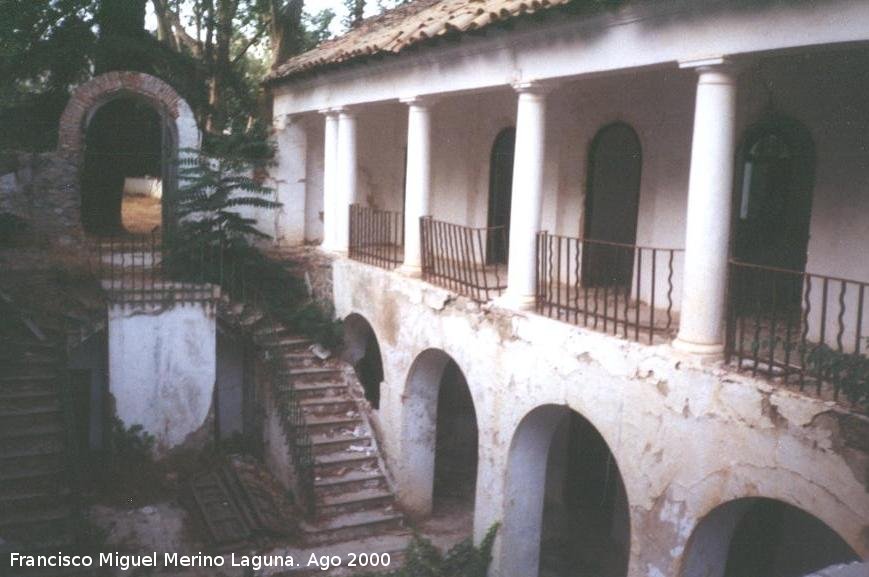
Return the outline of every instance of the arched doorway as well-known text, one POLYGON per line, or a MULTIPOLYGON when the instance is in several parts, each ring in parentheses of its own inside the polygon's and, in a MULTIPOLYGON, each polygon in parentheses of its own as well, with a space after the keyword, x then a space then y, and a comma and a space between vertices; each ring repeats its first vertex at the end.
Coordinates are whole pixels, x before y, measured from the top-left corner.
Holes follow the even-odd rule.
POLYGON ((506 485, 501 570, 505 577, 572 577, 576 575, 594 575, 598 577, 624 577, 627 573, 630 543, 630 519, 626 492, 617 463, 603 438, 591 423, 566 406, 546 405, 535 409, 523 418, 514 435, 510 450, 506 485))
POLYGON ((351 314, 344 320, 344 349, 341 357, 353 366, 358 379, 362 385, 366 398, 374 409, 379 409, 380 403, 380 389, 384 376, 381 353, 378 341, 373 329, 365 318, 357 314, 351 314))
POLYGON ((504 128, 496 137, 491 150, 490 161, 488 208, 487 226, 491 228, 496 227, 504 227, 505 231, 504 236, 492 235, 487 236, 486 256, 488 264, 506 264, 508 256, 508 246, 514 158, 515 150, 515 127, 504 128))
MULTIPOLYGON (((738 156, 733 255, 736 260, 751 264, 803 272, 806 264, 811 212, 815 157, 813 141, 807 129, 799 122, 786 118, 771 118, 757 124, 746 132, 738 156)), ((751 300, 775 298, 778 306, 799 306, 803 281, 796 275, 784 275, 777 284, 774 296, 771 287, 758 286, 752 291, 751 300)))
MULTIPOLYGON (((110 128, 99 128, 103 123, 111 125, 110 117, 115 116, 115 127, 120 123, 126 136, 119 134, 114 136, 126 146, 132 146, 135 140, 153 140, 154 136, 145 137, 130 130, 131 126, 155 126, 153 113, 160 118, 160 143, 161 181, 163 229, 167 229, 174 223, 171 200, 177 187, 177 158, 180 152, 194 153, 200 144, 200 134, 191 108, 172 87, 159 78, 139 72, 113 71, 98 76, 76 87, 60 119, 58 134, 58 152, 80 170, 80 185, 89 186, 99 172, 85 167, 91 129, 111 139, 110 128), (112 110, 116 108, 126 107, 127 114, 112 110)), ((119 218, 108 216, 116 214, 117 192, 104 210, 97 210, 82 220, 96 220, 96 228, 119 229, 119 218)), ((85 191, 82 199, 85 210, 92 210, 94 197, 91 191, 85 191)), ((118 152, 105 143, 95 148, 95 152, 118 152)), ((103 168, 114 173, 118 167, 102 162, 103 168)), ((94 154, 89 164, 99 163, 100 154, 94 154)), ((151 151, 148 156, 153 157, 156 146, 150 145, 144 148, 151 151)), ((144 128, 150 134, 156 135, 156 129, 144 128)), ((110 158, 124 158, 120 153, 110 158)), ((97 194, 97 199, 110 197, 97 194)), ((102 159, 109 158, 105 153, 102 159)))
POLYGON ((437 349, 428 349, 420 354, 412 365, 408 379, 404 415, 404 431, 405 455, 403 459, 410 467, 405 494, 406 504, 413 514, 420 516, 432 513, 436 516, 448 516, 470 532, 472 527, 476 482, 478 450, 478 429, 475 409, 467 382, 457 363, 446 353, 437 349))
POLYGON ((81 175, 81 219, 86 232, 96 234, 117 234, 121 233, 144 234, 162 224, 162 187, 165 157, 163 147, 165 139, 162 131, 169 130, 158 111, 146 102, 124 96, 106 103, 95 111, 88 125, 85 140, 84 163, 81 175))
POLYGON ((859 557, 843 539, 819 519, 798 508, 777 500, 765 498, 742 498, 720 505, 703 518, 692 533, 683 563, 682 577, 742 577, 750 575, 769 577, 800 577, 831 565, 859 560, 859 557))
POLYGON ((587 191, 585 199, 583 237, 590 242, 585 243, 582 261, 582 277, 584 286, 630 286, 633 269, 633 250, 608 244, 613 243, 633 246, 636 242, 636 236, 642 163, 641 145, 637 134, 629 125, 622 122, 615 122, 600 129, 594 138, 589 149, 587 191))

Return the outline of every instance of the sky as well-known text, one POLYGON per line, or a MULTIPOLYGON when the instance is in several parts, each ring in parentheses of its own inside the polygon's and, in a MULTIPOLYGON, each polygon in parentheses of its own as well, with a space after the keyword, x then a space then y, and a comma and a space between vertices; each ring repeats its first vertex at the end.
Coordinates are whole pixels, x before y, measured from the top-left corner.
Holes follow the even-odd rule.
MULTIPOLYGON (((332 9, 336 15, 329 28, 333 35, 339 35, 344 31, 342 23, 347 14, 343 0, 305 0, 305 10, 309 13, 316 13, 326 9, 332 9)), ((146 5, 146 28, 150 30, 156 29, 156 20, 153 14, 150 2, 146 5)), ((368 0, 366 10, 366 16, 372 15, 378 11, 377 0, 368 0)))

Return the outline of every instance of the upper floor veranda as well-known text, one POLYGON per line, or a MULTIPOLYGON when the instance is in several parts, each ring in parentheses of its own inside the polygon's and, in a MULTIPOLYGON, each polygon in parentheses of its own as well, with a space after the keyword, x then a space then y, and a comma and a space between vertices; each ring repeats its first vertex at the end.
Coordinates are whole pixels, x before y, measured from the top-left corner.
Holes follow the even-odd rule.
POLYGON ((615 12, 527 23, 399 55, 305 76, 274 86, 280 160, 275 175, 284 208, 274 226, 280 243, 321 243, 325 250, 442 286, 474 300, 510 310, 529 311, 647 344, 670 344, 680 352, 729 359, 735 367, 831 396, 865 386, 868 323, 869 264, 864 249, 869 233, 869 154, 866 141, 869 118, 866 33, 869 11, 862 3, 730 6, 673 2, 628 7, 615 12))

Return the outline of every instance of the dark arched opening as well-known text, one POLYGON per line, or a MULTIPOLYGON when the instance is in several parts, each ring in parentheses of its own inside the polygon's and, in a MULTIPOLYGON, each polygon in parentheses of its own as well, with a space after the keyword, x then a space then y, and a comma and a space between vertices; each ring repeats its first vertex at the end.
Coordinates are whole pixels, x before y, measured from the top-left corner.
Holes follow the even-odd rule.
POLYGON ((381 352, 377 338, 372 327, 361 315, 351 314, 344 321, 344 347, 343 358, 353 366, 357 377, 362 385, 366 398, 374 409, 379 409, 380 403, 380 389, 384 376, 381 352))
POLYGON ((478 451, 478 428, 475 408, 468 384, 461 370, 452 358, 442 350, 428 348, 416 358, 409 373, 403 409, 403 427, 404 459, 409 465, 405 474, 405 485, 402 489, 406 509, 415 516, 423 517, 433 512, 438 519, 446 519, 453 527, 470 535, 472 529, 476 487, 478 451))
POLYGON ((702 519, 691 536, 683 564, 682 577, 743 577, 757 575, 767 577, 799 577, 835 564, 860 560, 852 548, 834 531, 819 519, 798 508, 777 500, 765 498, 746 498, 729 502, 719 506, 702 519))
POLYGON ((582 278, 584 286, 630 286, 633 269, 633 250, 611 244, 634 246, 636 238, 642 163, 641 145, 636 132, 628 124, 617 122, 608 125, 599 130, 592 142, 588 156, 588 176, 584 215, 584 238, 590 242, 585 243, 582 264, 582 278))
POLYGON ((122 233, 143 234, 160 225, 162 221, 162 186, 164 167, 164 123, 160 113, 151 106, 139 99, 126 97, 115 99, 99 107, 88 124, 85 139, 84 164, 81 179, 81 212, 82 224, 88 233, 103 235, 114 235, 122 233))
POLYGON ((496 137, 491 150, 490 163, 488 209, 487 226, 491 228, 496 227, 503 227, 506 232, 502 235, 491 235, 487 236, 486 255, 488 264, 507 264, 508 248, 515 142, 515 128, 509 127, 501 131, 496 137))
POLYGON ((536 409, 527 415, 518 427, 511 446, 508 469, 504 534, 506 551, 501 568, 506 577, 572 577, 576 575, 593 575, 597 577, 624 577, 627 572, 630 543, 630 520, 626 490, 617 464, 604 439, 591 423, 567 407, 548 405, 536 409))
MULTIPOLYGON (((808 246, 814 176, 815 153, 811 135, 801 123, 785 118, 771 118, 752 127, 746 133, 739 151, 734 219, 734 235, 733 256, 740 262, 801 272, 805 270, 808 246)), ((753 304, 766 308, 775 300, 776 306, 798 308, 801 296, 802 279, 797 275, 780 275, 774 288, 761 283, 740 291, 753 304)))
POLYGON ((443 510, 453 508, 458 511, 466 507, 473 511, 475 495, 478 457, 478 432, 476 416, 472 398, 464 376, 456 363, 450 359, 444 367, 440 380, 437 407, 435 466, 433 490, 433 513, 438 514, 443 510))

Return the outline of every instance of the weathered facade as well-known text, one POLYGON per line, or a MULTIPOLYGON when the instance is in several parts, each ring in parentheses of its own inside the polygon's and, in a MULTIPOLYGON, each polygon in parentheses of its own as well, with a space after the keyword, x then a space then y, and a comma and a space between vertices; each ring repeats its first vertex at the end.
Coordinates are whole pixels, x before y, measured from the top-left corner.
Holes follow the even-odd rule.
POLYGON ((590 534, 605 535, 614 559, 603 574, 641 576, 735 575, 748 530, 764 507, 778 507, 770 574, 794 576, 869 555, 869 512, 865 410, 832 393, 837 379, 809 368, 820 352, 858 364, 865 362, 869 317, 864 311, 869 267, 863 248, 869 235, 867 124, 867 5, 847 0, 824 3, 627 2, 618 9, 594 11, 518 2, 456 2, 416 1, 276 69, 271 78, 279 152, 276 180, 284 208, 280 220, 262 224, 284 245, 315 243, 334 257, 332 290, 337 316, 370 326, 383 364, 376 416, 401 501, 408 513, 426 517, 436 505, 442 420, 439 396, 453 362, 470 394, 477 433, 461 433, 477 447, 473 531, 479 539, 493 522, 503 522, 491 574, 521 577, 569 572, 548 565, 552 550, 581 549, 588 544, 552 542, 587 530, 576 520, 600 480, 607 519, 590 534), (601 437, 602 478, 584 472, 571 447, 601 437))

